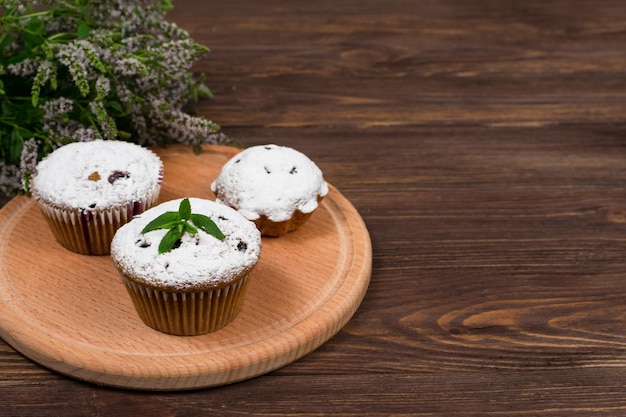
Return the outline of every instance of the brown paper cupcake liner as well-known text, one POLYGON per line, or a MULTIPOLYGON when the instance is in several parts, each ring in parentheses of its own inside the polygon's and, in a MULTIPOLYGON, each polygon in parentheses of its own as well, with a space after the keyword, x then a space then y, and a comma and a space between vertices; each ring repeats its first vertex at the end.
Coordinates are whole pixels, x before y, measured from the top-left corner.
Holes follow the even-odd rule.
MULTIPOLYGON (((262 215, 257 219, 253 221, 263 236, 274 237, 278 237, 299 229, 303 225, 304 225, 315 211, 316 210, 306 213, 296 210, 290 219, 280 222, 271 221, 266 215, 262 215)), ((323 197, 318 196, 317 200, 319 205, 323 199, 323 197)))
POLYGON ((254 221, 255 224, 263 236, 274 237, 278 237, 296 230, 302 226, 309 218, 313 212, 307 213, 303 213, 297 210, 289 220, 281 222, 270 221, 264 214, 254 221))
POLYGON ((241 309, 247 288, 250 274, 245 275, 230 285, 222 288, 200 292, 176 292, 156 289, 139 284, 119 273, 132 300, 134 306, 140 318, 147 326, 162 332, 176 335, 189 336, 204 334, 218 330, 233 320, 241 309))
POLYGON ((39 206, 56 240, 64 247, 73 252, 86 255, 108 255, 110 251, 110 243, 117 229, 131 220, 136 215, 141 213, 154 205, 159 195, 159 189, 155 192, 143 199, 121 206, 105 209, 64 209, 51 205, 44 201, 38 200, 39 206))

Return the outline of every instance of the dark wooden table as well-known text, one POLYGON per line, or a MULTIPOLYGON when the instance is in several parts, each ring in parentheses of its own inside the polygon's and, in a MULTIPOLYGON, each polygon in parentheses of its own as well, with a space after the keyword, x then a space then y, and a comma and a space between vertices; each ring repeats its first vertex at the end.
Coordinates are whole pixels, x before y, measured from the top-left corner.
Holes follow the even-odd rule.
POLYGON ((216 99, 201 104, 200 111, 221 125, 225 134, 247 146, 271 142, 296 148, 314 158, 329 180, 356 206, 370 230, 373 247, 373 268, 369 290, 354 318, 332 339, 310 355, 270 374, 228 386, 177 393, 140 392, 98 387, 49 372, 0 341, 0 416, 195 416, 199 415, 466 416, 626 416, 626 3, 621 0, 405 0, 231 1, 177 0, 170 17, 213 51, 195 69, 205 73, 216 99))

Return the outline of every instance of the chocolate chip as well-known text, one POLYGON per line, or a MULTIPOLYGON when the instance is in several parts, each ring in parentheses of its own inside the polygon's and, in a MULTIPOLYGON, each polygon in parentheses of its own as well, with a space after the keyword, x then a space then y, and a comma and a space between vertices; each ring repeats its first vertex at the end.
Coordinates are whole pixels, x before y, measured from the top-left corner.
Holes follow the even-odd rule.
POLYGON ((289 173, 292 174, 292 175, 297 173, 298 171, 297 172, 297 168, 295 165, 290 171, 289 173))
POLYGON ((151 245, 147 240, 143 239, 139 239, 134 243, 141 248, 147 248, 151 246, 151 245))
POLYGON ((131 175, 127 172, 116 170, 111 173, 108 178, 108 182, 112 184, 119 179, 123 178, 127 178, 131 175))
POLYGON ((241 252, 245 252, 247 249, 247 244, 245 242, 241 241, 240 241, 237 246, 237 250, 241 252))

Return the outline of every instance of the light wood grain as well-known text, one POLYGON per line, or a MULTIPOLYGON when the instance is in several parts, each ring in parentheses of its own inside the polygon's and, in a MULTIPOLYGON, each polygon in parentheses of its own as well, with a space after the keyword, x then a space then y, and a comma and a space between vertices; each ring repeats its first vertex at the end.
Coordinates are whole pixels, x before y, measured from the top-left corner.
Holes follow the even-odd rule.
MULTIPOLYGON (((332 185, 329 195, 307 223, 299 230, 279 238, 264 238, 261 259, 254 271, 242 311, 231 324, 211 334, 192 337, 171 336, 150 329, 140 321, 109 257, 84 256, 69 252, 56 243, 34 201, 25 197, 14 198, 0 213, 0 336, 17 350, 42 365, 75 378, 109 386, 154 390, 178 390, 227 384, 261 374, 285 365, 312 351, 333 336, 350 318, 360 303, 368 286, 371 268, 371 247, 367 230, 355 209, 332 185)), ((239 150, 222 146, 206 146, 202 155, 194 155, 189 148, 175 146, 166 150, 157 150, 165 163, 165 176, 160 202, 184 196, 215 199, 208 186, 225 162, 239 150)))

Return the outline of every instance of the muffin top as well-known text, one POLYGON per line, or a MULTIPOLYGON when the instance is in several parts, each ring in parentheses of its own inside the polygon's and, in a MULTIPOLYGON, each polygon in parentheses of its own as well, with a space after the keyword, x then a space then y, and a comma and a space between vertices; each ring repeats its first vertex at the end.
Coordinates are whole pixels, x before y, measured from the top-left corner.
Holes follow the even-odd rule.
POLYGON ((225 237, 221 240, 199 228, 196 234, 185 232, 170 251, 159 253, 158 246, 168 230, 158 229, 141 234, 147 224, 165 212, 177 212, 182 199, 168 201, 146 211, 117 230, 111 245, 111 256, 115 265, 124 275, 137 282, 155 288, 177 291, 202 291, 207 289, 224 287, 238 277, 247 273, 257 264, 261 250, 261 236, 254 224, 246 219, 235 210, 216 202, 197 198, 189 198, 192 213, 207 216, 212 219, 225 237))
POLYGON ((58 148, 44 158, 37 166, 37 171, 31 183, 31 189, 35 197, 59 207, 94 209, 121 205, 140 200, 148 194, 158 190, 162 181, 163 165, 159 157, 151 151, 133 143, 109 140, 94 140, 96 141, 71 143, 58 148))
POLYGON ((218 200, 236 209, 249 220, 256 220, 262 215, 275 222, 285 221, 291 218, 294 212, 310 213, 318 207, 318 197, 324 197, 328 192, 328 187, 318 166, 302 153, 289 147, 273 145, 263 145, 249 148, 231 158, 223 167, 219 176, 211 185, 211 189, 217 196, 218 200))

